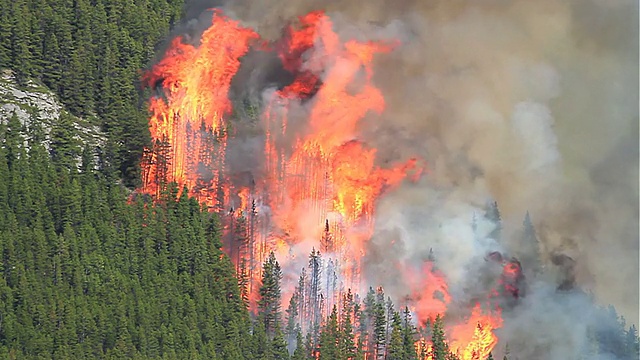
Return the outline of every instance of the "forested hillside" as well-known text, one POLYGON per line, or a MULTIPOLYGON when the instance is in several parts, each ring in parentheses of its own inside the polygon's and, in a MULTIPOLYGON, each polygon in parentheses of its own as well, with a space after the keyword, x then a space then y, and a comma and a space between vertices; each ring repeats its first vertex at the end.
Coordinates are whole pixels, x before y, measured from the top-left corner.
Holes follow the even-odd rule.
POLYGON ((91 157, 85 156, 81 171, 70 169, 64 155, 51 159, 38 140, 39 128, 30 129, 29 152, 24 146, 17 119, 13 117, 9 124, 0 128, 0 138, 4 146, 0 148, 0 300, 0 359, 158 358, 179 359, 218 358, 216 354, 226 354, 225 359, 250 358, 249 316, 241 300, 231 264, 220 250, 219 232, 215 216, 202 210, 196 201, 183 197, 176 201, 176 189, 155 207, 141 203, 127 204, 125 192, 105 173, 92 170, 91 157))
MULTIPOLYGON (((294 296, 286 312, 281 309, 281 270, 273 254, 265 261, 257 315, 250 316, 242 279, 239 286, 232 263, 222 252, 217 215, 204 211, 196 201, 185 196, 179 197, 177 187, 168 191, 154 204, 141 197, 134 203, 128 203, 126 189, 117 183, 114 171, 93 162, 89 152, 84 150, 80 170, 71 159, 78 150, 71 147, 67 132, 54 132, 51 155, 41 143, 42 131, 39 122, 33 122, 25 129, 14 115, 7 124, 0 127, 0 227, 0 358, 5 359, 230 359, 290 359, 315 359, 362 359, 364 355, 387 351, 389 359, 418 359, 414 345, 416 333, 408 312, 402 313, 402 321, 390 302, 385 303, 384 292, 371 290, 362 304, 350 293, 343 298, 339 319, 336 309, 304 339, 296 323, 298 298, 294 296)), ((433 337, 439 346, 434 354, 448 354, 442 333, 441 322, 422 335, 433 337)), ((427 354, 424 348, 420 359, 426 359, 427 354)))
POLYGON ((184 1, 178 0, 127 1, 105 0, 43 1, 27 0, 0 0, 0 67, 13 69, 19 83, 31 78, 41 81, 56 93, 70 112, 75 115, 90 118, 108 134, 109 141, 107 153, 128 185, 134 184, 139 169, 138 164, 144 146, 148 140, 148 133, 145 97, 138 86, 141 69, 145 67, 153 56, 155 47, 167 34, 171 26, 179 20, 184 1))

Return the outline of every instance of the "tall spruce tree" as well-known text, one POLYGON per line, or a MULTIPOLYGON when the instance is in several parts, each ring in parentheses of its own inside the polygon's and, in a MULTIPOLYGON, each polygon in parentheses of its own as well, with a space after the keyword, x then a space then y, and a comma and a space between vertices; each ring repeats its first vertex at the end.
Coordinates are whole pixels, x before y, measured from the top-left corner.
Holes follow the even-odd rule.
POLYGON ((268 338, 272 340, 276 333, 280 329, 281 317, 280 306, 281 308, 281 289, 282 271, 278 262, 275 257, 275 253, 271 252, 265 261, 263 267, 262 284, 260 288, 260 298, 258 304, 258 316, 263 325, 268 338))
POLYGON ((313 248, 309 256, 309 260, 308 264, 309 270, 309 284, 307 294, 307 303, 306 307, 308 312, 308 319, 310 319, 311 327, 314 334, 313 337, 314 343, 317 343, 320 325, 322 318, 320 282, 321 281, 322 265, 321 253, 313 248))
POLYGON ((502 220, 500 212, 498 206, 497 202, 494 201, 489 203, 486 208, 484 217, 493 224, 494 228, 488 236, 498 241, 502 241, 502 220))
POLYGON ((373 341, 375 358, 380 359, 384 358, 387 338, 386 339, 387 331, 387 320, 385 298, 383 288, 378 288, 377 290, 373 313, 373 341))
POLYGON ((431 336, 432 348, 431 355, 433 360, 448 360, 447 358, 449 354, 449 349, 445 339, 443 323, 442 319, 439 314, 436 317, 432 327, 432 338, 431 336))
POLYGON ((332 309, 331 313, 321 331, 319 344, 320 352, 319 360, 339 360, 343 359, 339 351, 339 338, 340 338, 337 312, 337 308, 335 305, 332 309))
POLYGON ((522 236, 522 242, 520 245, 520 250, 519 257, 525 269, 530 269, 534 274, 538 274, 542 271, 540 252, 540 245, 529 213, 528 210, 523 221, 522 236))
POLYGON ((399 313, 396 311, 394 311, 392 317, 392 327, 389 343, 388 354, 386 358, 388 360, 405 360, 410 357, 406 352, 403 341, 403 327, 402 320, 399 313))
POLYGON ((633 323, 626 332, 625 337, 625 356, 627 356, 629 360, 634 359, 638 359, 640 356, 640 342, 638 336, 638 331, 633 323))
POLYGON ((287 316, 287 323, 285 333, 288 345, 289 352, 292 353, 295 348, 296 335, 297 335, 299 327, 298 326, 298 301, 299 292, 297 288, 292 295, 288 306, 285 311, 287 316))
POLYGON ((402 327, 402 337, 403 341, 404 355, 406 360, 415 360, 417 355, 415 349, 415 341, 414 337, 416 333, 416 330, 413 324, 410 311, 407 305, 403 310, 402 327))
POLYGON ((342 312, 340 322, 341 328, 339 340, 339 350, 341 355, 346 359, 355 359, 357 355, 357 350, 355 340, 354 326, 353 326, 355 318, 355 312, 356 312, 353 295, 350 288, 348 291, 343 297, 342 304, 342 312))
POLYGON ((296 346, 295 350, 291 359, 294 360, 306 360, 309 358, 305 350, 305 346, 303 340, 302 334, 299 330, 296 335, 296 346))

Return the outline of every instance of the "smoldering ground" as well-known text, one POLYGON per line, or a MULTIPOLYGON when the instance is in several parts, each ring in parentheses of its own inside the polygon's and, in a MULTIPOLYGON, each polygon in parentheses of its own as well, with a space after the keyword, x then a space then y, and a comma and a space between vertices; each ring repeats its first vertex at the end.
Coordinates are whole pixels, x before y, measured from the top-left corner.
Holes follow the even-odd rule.
MULTIPOLYGON (((473 264, 489 250, 502 249, 514 253, 526 251, 516 240, 526 210, 530 213, 539 237, 542 260, 551 274, 562 270, 552 262, 552 254, 563 253, 575 261, 574 273, 576 285, 593 293, 600 304, 612 304, 631 322, 638 322, 638 65, 638 3, 631 0, 575 0, 397 1, 392 4, 384 1, 293 1, 271 0, 256 2, 241 0, 222 4, 196 2, 201 9, 220 4, 228 15, 255 29, 267 41, 279 38, 287 24, 311 10, 326 9, 341 37, 371 40, 399 39, 401 43, 393 52, 376 56, 374 83, 385 95, 386 109, 382 115, 369 117, 361 123, 361 137, 378 150, 379 162, 394 161, 417 155, 429 163, 427 175, 417 184, 408 183, 381 198, 377 213, 378 236, 370 242, 365 272, 397 296, 403 296, 401 288, 392 286, 400 276, 390 266, 389 255, 418 262, 433 248, 439 255, 438 264, 454 285, 474 281, 473 264), (503 241, 488 238, 492 224, 484 222, 479 242, 470 227, 473 214, 481 214, 487 201, 496 199, 503 216, 503 241)), ((545 318, 517 331, 504 331, 505 341, 534 337, 551 324, 594 324, 579 312, 562 310, 586 306, 581 297, 546 295, 558 285, 555 277, 532 280, 532 290, 516 316, 506 316, 505 328, 517 327, 518 322, 535 315, 545 318)), ((245 62, 254 66, 243 76, 250 80, 247 92, 254 97, 275 86, 266 74, 274 70, 272 63, 252 60, 251 55, 245 62)), ((519 349, 525 358, 535 347, 563 342, 564 327, 556 326, 557 336, 550 336, 519 349)), ((582 347, 568 345, 548 354, 572 358, 582 347)))

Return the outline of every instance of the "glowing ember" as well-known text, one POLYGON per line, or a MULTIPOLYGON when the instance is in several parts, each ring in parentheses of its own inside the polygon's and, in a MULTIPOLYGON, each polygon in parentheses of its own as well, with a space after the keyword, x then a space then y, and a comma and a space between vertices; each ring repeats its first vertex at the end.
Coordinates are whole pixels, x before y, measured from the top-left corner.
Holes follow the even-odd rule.
POLYGON ((523 276, 522 269, 520 264, 517 260, 513 259, 506 263, 503 268, 503 272, 500 280, 504 288, 504 290, 514 298, 518 299, 521 295, 521 285, 523 281, 523 276))

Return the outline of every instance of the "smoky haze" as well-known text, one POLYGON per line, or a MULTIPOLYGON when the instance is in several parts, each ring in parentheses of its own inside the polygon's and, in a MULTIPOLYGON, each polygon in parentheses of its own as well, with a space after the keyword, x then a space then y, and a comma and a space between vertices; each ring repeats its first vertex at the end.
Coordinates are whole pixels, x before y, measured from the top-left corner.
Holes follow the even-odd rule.
MULTIPOLYGON (((361 138, 377 149, 380 164, 419 156, 429 165, 425 176, 417 183, 408 182, 379 200, 376 216, 376 236, 368 243, 364 270, 370 285, 383 285, 389 294, 399 299, 407 295, 393 266, 398 261, 421 263, 433 248, 438 266, 450 280, 451 292, 462 297, 474 292, 477 268, 488 252, 496 250, 522 257, 539 250, 546 270, 545 276, 530 278, 528 295, 515 313, 506 313, 501 339, 512 344, 511 353, 524 358, 575 358, 586 343, 586 328, 597 323, 585 294, 557 293, 556 289, 568 276, 603 305, 613 304, 629 323, 638 324, 639 293, 638 172, 638 2, 630 0, 501 0, 393 1, 327 1, 238 0, 226 2, 193 2, 188 8, 186 25, 177 32, 195 32, 211 23, 201 12, 213 6, 223 6, 227 15, 256 30, 264 39, 275 40, 291 20, 312 10, 325 9, 340 36, 362 40, 400 39, 400 44, 392 53, 376 55, 374 83, 385 96, 386 108, 382 115, 366 117, 360 124, 361 138), (498 201, 503 221, 502 239, 492 239, 490 235, 495 225, 483 217, 487 201, 498 201), (540 250, 519 242, 523 218, 528 210, 540 241, 540 250), (552 261, 559 254, 572 261, 569 267, 552 261), (471 229, 474 215, 477 219, 477 229, 471 229)), ((288 80, 272 56, 257 52, 248 55, 234 83, 234 90, 259 102, 263 93, 288 80)), ((261 134, 246 134, 239 143, 237 167, 242 170, 256 168, 246 154, 261 153, 261 134)))

